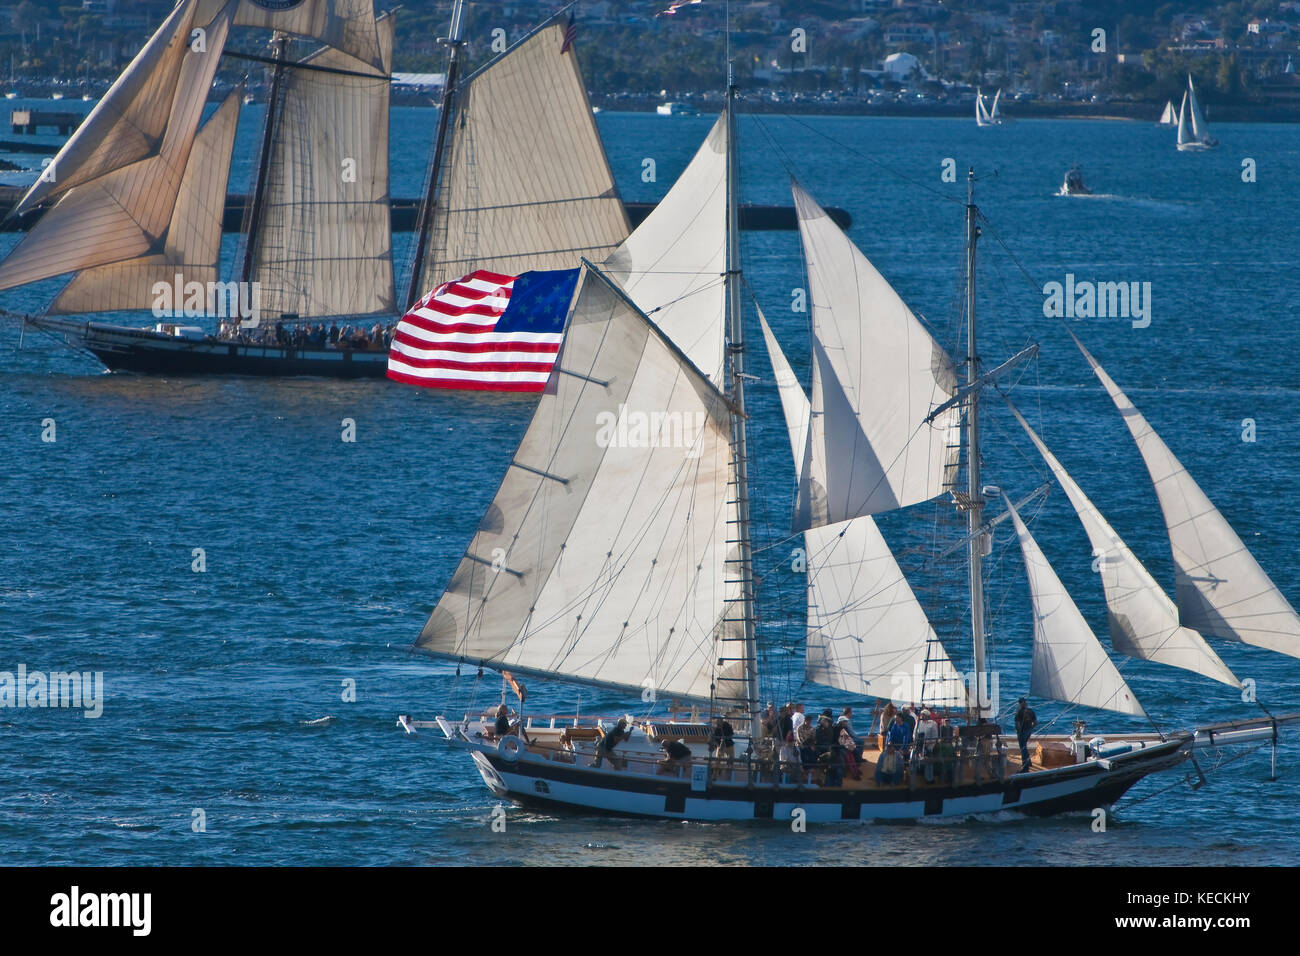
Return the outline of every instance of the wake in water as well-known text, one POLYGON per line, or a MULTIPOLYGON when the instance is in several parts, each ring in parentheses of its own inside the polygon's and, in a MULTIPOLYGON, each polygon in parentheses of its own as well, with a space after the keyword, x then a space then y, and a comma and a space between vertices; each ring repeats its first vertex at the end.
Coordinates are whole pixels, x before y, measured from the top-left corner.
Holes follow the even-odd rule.
POLYGON ((311 720, 300 721, 300 726, 327 726, 333 723, 336 718, 330 714, 319 718, 311 720))

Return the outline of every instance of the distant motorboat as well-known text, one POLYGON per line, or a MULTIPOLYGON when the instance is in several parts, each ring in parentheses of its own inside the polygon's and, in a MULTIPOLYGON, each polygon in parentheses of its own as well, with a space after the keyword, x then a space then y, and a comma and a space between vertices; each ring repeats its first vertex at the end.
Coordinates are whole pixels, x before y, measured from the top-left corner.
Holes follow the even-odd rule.
POLYGON ((64 98, 64 94, 60 92, 55 92, 51 94, 51 100, 60 100, 64 98))
POLYGON ((669 116, 698 116, 700 112, 685 104, 674 102, 668 102, 657 106, 656 111, 658 115, 669 116))
POLYGON ((11 91, 5 94, 6 99, 15 99, 19 98, 19 94, 15 91, 11 91))
POLYGON ((1091 195, 1091 190, 1085 185, 1081 171, 1077 165, 1071 168, 1065 175, 1063 183, 1058 193, 1059 196, 1091 195))

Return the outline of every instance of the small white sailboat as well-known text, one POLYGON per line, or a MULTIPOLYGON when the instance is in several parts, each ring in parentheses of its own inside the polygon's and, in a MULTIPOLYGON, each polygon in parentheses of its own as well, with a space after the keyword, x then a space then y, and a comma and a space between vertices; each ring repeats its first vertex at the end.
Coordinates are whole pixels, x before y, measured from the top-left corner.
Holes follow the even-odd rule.
POLYGON ((1170 99, 1166 105, 1157 124, 1159 126, 1172 128, 1178 126, 1178 113, 1174 108, 1170 99))
POLYGON ((986 98, 978 89, 975 102, 977 126, 1003 125, 1003 118, 1000 112, 1000 102, 1001 88, 998 89, 993 99, 991 106, 986 102, 986 98))
POLYGON ((1178 151, 1197 151, 1206 150, 1219 146, 1219 141, 1211 136, 1197 99, 1192 79, 1189 73, 1188 78, 1188 89, 1185 93, 1179 111, 1177 141, 1178 151))

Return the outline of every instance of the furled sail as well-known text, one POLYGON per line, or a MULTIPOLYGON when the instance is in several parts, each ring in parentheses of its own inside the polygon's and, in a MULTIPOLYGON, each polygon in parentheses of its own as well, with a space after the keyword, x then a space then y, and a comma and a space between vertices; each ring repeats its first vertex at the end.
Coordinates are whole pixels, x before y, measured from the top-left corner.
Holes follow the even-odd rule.
POLYGON ((480 268, 513 276, 526 271, 577 267, 582 257, 604 261, 629 234, 628 222, 595 125, 574 49, 564 50, 565 26, 557 22, 541 28, 470 77, 460 89, 456 116, 449 131, 451 141, 438 189, 425 261, 415 265, 422 270, 421 288, 430 289, 480 268))
POLYGON ((1210 636, 1239 641, 1300 658, 1300 617, 1246 548, 1242 541, 1169 449, 1125 395, 1078 340, 1074 340, 1124 418, 1152 479, 1170 538, 1176 578, 1176 600, 1182 624, 1210 636))
POLYGON ((812 418, 807 438, 809 467, 801 472, 795 512, 795 531, 912 505, 943 493, 954 479, 959 448, 960 406, 956 403, 929 423, 924 421, 934 408, 954 395, 957 385, 951 360, 871 263, 800 186, 793 184, 794 199, 808 269, 813 331, 812 418))
POLYGON ((416 645, 441 656, 623 688, 701 700, 744 701, 744 630, 738 620, 740 591, 728 572, 735 507, 731 500, 730 407, 724 396, 603 277, 588 266, 583 273, 555 368, 499 490, 416 645))
MULTIPOLYGON (((206 27, 206 40, 202 50, 183 46, 179 69, 168 90, 170 112, 151 154, 121 166, 113 166, 90 178, 84 178, 84 170, 98 167, 98 160, 78 168, 79 183, 68 189, 66 179, 59 182, 65 191, 53 208, 46 213, 0 265, 0 289, 161 251, 208 93, 229 26, 228 9, 222 9, 206 27)), ((71 151, 72 140, 64 150, 71 151)))
POLYGON ((218 281, 223 216, 232 149, 244 90, 242 85, 232 91, 196 135, 161 252, 80 271, 60 293, 47 311, 52 315, 151 308, 156 298, 152 290, 158 281, 172 286, 179 274, 182 283, 197 282, 204 284, 218 281))
MULTIPOLYGON (((865 516, 805 531, 808 584, 808 613, 805 675, 808 680, 852 693, 904 702, 965 706, 965 687, 871 516, 865 516)), ((811 406, 760 310, 759 317, 789 430, 797 475, 801 469, 811 406)))
POLYGON ((1094 567, 1100 574, 1107 604, 1111 639, 1116 652, 1186 669, 1234 686, 1241 684, 1197 631, 1180 625, 1177 608, 1017 410, 1011 405, 1012 412, 1028 434, 1066 494, 1086 532, 1093 549, 1094 567))
POLYGON ((260 283, 262 310, 272 316, 290 313, 305 317, 392 313, 396 304, 391 249, 388 154, 389 82, 394 17, 385 14, 376 21, 381 45, 381 67, 376 69, 338 49, 324 47, 304 59, 302 63, 344 73, 288 67, 281 86, 282 108, 274 129, 262 216, 257 233, 251 279, 260 283))
POLYGON ((1144 711, 1063 586, 1011 503, 1004 494, 1004 502, 1013 522, 1022 550, 1031 593, 1034 621, 1031 692, 1037 696, 1145 717, 1144 711))
POLYGON ((701 148, 661 202, 605 262, 607 273, 618 281, 637 306, 717 384, 722 382, 724 359, 726 241, 727 224, 726 185, 727 123, 725 113, 715 124, 701 148))

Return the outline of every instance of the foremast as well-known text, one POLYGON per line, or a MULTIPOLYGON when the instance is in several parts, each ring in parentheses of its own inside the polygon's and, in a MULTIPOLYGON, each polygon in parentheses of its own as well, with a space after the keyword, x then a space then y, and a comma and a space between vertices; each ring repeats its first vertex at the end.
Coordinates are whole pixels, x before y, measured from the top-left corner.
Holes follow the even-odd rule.
POLYGON ((272 78, 251 206, 240 279, 246 285, 252 281, 257 242, 260 234, 267 189, 271 154, 281 101, 281 91, 286 69, 286 53, 289 40, 288 35, 278 31, 273 38, 274 60, 272 78))
POLYGON ((740 588, 740 615, 744 637, 744 663, 745 707, 751 721, 751 735, 757 735, 760 725, 757 653, 755 634, 755 600, 747 473, 748 462, 744 389, 744 335, 740 293, 740 267, 738 209, 739 195, 737 148, 736 90, 733 66, 729 64, 726 97, 727 131, 726 149, 727 238, 726 247, 727 371, 726 380, 731 401, 731 443, 735 500, 735 558, 728 557, 728 563, 737 568, 740 588))
POLYGON ((412 271, 410 276, 405 306, 409 311, 422 295, 421 281, 436 197, 442 168, 451 113, 454 109, 461 48, 464 43, 461 37, 463 18, 463 0, 455 0, 447 42, 449 48, 449 56, 434 148, 425 194, 420 208, 412 271))
POLYGON ((968 200, 966 205, 967 385, 969 389, 966 413, 968 554, 974 682, 969 704, 971 723, 984 715, 984 687, 986 668, 985 652, 984 589, 982 562, 987 535, 983 525, 984 502, 981 488, 979 410, 979 390, 980 362, 977 344, 975 273, 977 241, 980 235, 978 212, 973 200, 974 173, 972 168, 968 173, 968 200))

